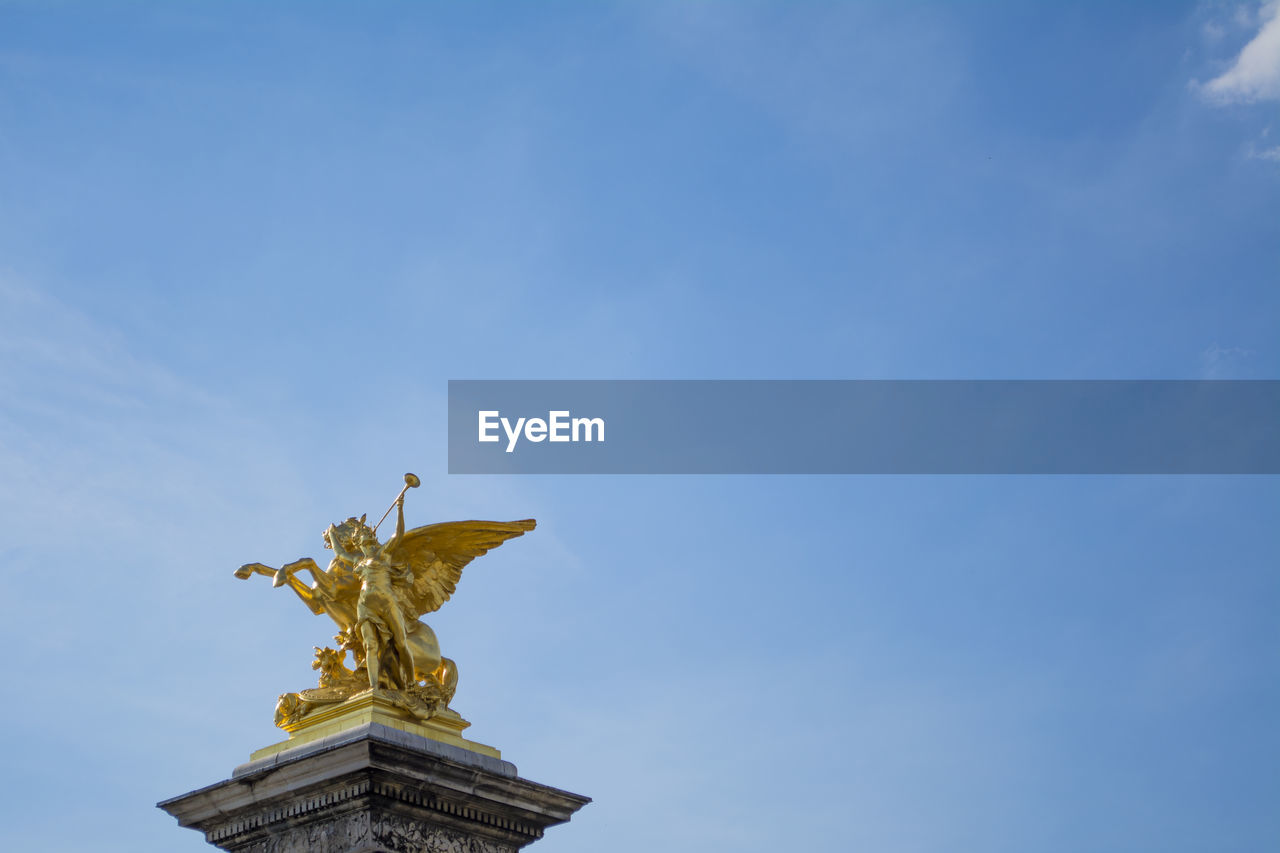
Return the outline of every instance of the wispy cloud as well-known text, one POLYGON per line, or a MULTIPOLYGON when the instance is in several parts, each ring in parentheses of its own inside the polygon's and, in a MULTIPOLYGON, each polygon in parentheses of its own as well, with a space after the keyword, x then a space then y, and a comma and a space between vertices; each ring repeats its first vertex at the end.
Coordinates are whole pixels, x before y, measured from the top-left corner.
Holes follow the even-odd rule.
POLYGON ((1219 104, 1248 103, 1269 100, 1280 100, 1280 0, 1271 0, 1261 7, 1258 15, 1259 29, 1252 39, 1244 46, 1228 70, 1198 87, 1202 95, 1211 102, 1219 104))
POLYGON ((1237 378, 1238 370, 1243 363, 1253 355, 1253 351, 1244 347, 1234 346, 1223 347, 1215 342, 1200 353, 1200 377, 1206 379, 1214 379, 1237 378))

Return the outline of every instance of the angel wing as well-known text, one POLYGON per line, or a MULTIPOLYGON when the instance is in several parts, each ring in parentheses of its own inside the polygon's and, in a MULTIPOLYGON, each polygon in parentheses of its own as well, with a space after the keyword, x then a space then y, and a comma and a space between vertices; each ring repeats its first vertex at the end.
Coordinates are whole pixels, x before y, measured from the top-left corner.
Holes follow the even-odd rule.
POLYGON ((437 610, 447 601, 455 590, 463 568, 475 558, 483 555, 507 541, 535 528, 536 520, 528 519, 510 522, 478 521, 461 521, 441 523, 415 528, 406 532, 400 542, 389 554, 396 564, 407 566, 413 572, 413 584, 409 592, 411 605, 419 615, 437 610))

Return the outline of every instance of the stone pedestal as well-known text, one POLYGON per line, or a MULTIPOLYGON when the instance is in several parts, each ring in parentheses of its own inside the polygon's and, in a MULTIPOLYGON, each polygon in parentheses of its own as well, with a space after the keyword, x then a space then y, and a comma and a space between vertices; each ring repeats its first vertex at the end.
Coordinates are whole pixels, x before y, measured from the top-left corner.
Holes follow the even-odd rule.
POLYGON ((378 722, 368 722, 296 745, 284 744, 280 751, 260 750, 257 758, 237 768, 230 779, 158 804, 182 825, 203 832, 208 842, 224 850, 248 853, 511 853, 539 839, 547 827, 565 822, 590 799, 519 778, 515 766, 496 757, 378 722))

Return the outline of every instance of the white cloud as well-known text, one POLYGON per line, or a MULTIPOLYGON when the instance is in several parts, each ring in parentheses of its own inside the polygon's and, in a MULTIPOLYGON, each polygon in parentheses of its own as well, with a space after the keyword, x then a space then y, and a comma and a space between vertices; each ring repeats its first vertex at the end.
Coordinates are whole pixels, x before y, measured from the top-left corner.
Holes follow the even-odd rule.
POLYGON ((1249 103, 1264 100, 1280 100, 1280 0, 1272 0, 1262 7, 1259 14, 1261 25, 1259 31, 1245 46, 1227 71, 1199 87, 1203 95, 1210 100, 1220 104, 1237 103, 1249 103))

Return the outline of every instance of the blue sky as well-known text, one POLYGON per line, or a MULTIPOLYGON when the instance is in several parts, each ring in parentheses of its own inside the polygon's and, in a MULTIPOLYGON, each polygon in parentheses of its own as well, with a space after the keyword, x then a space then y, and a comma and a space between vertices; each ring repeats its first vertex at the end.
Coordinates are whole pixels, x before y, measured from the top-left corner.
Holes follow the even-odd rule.
POLYGON ((4 568, 10 641, 3 844, 16 850, 208 850, 152 803, 226 777, 254 749, 280 739, 270 720, 275 695, 311 684, 310 651, 331 629, 285 593, 231 577, 236 565, 321 555, 320 530, 350 513, 381 513, 410 469, 425 480, 408 502, 410 524, 458 518, 539 518, 539 529, 470 567, 454 600, 431 620, 463 678, 455 706, 527 776, 597 800, 538 846, 549 850, 1258 851, 1280 844, 1280 592, 1277 481, 1270 477, 448 477, 444 429, 448 378, 1280 378, 1280 7, 1275 3, 746 3, 332 4, 0 2, 0 509, 14 527, 4 568))

